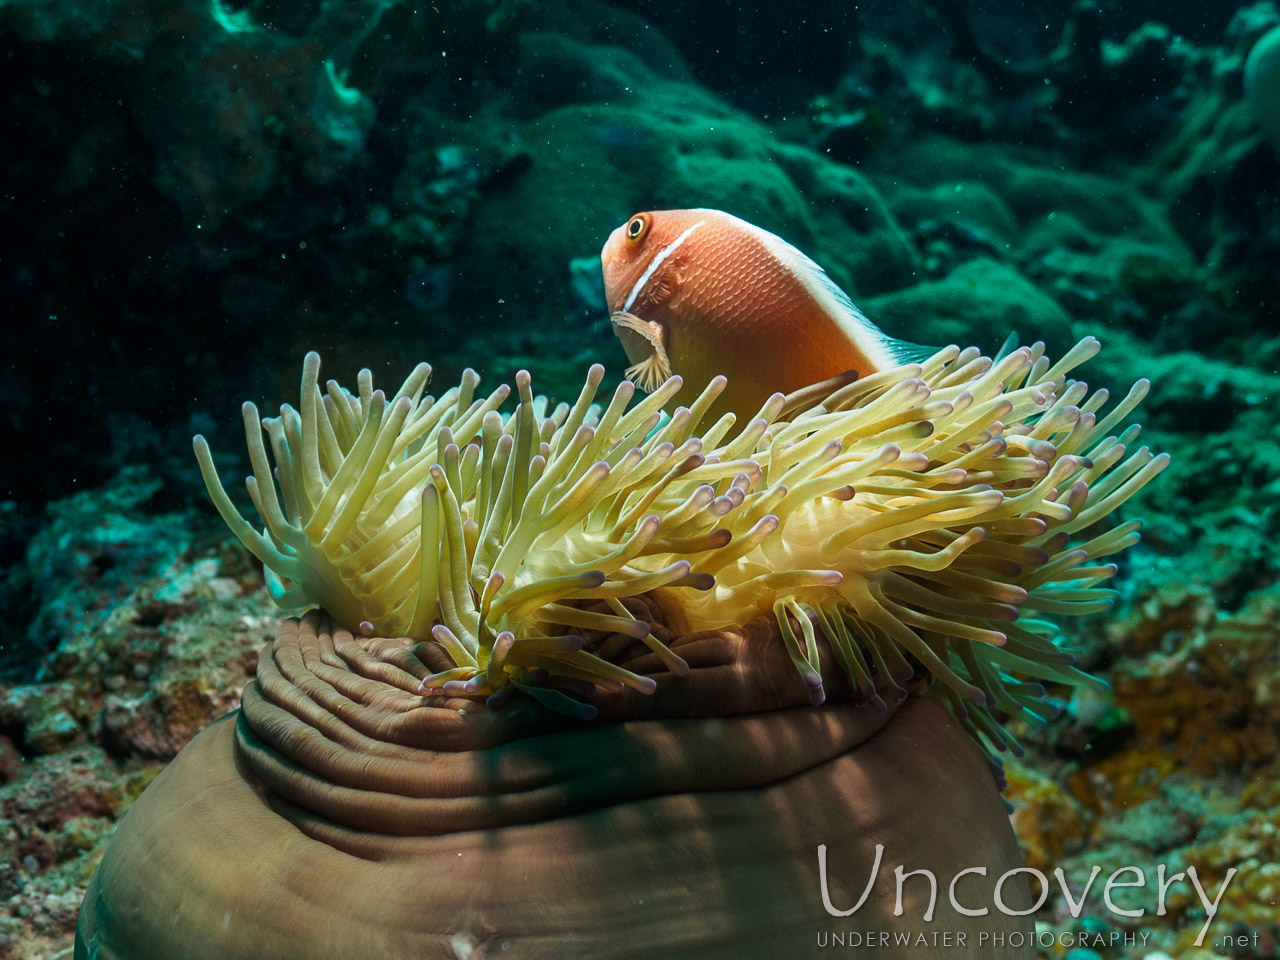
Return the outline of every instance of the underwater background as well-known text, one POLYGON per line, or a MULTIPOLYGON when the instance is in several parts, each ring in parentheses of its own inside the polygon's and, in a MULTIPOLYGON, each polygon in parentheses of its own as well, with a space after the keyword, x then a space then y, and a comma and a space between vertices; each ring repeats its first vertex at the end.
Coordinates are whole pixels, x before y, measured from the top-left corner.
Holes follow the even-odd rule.
POLYGON ((713 206, 777 233, 816 259, 886 333, 920 344, 999 348, 1011 332, 1058 355, 1086 334, 1105 344, 1085 375, 1093 387, 1153 381, 1139 414, 1145 443, 1173 454, 1172 466, 1121 512, 1146 519, 1143 543, 1123 558, 1115 610, 1063 626, 1110 692, 1061 689, 1065 714, 1040 731, 1013 724, 1029 755, 1007 763, 1013 822, 1029 864, 1082 885, 1092 867, 1197 863, 1209 890, 1238 868, 1204 947, 1191 945, 1205 918, 1195 896, 1174 895, 1164 916, 1070 915, 1058 892, 1036 915, 1044 930, 1145 931, 1147 945, 1046 950, 1073 960, 1280 956, 1280 510, 1280 304, 1280 11, 1274 3, 794 1, 754 6, 694 2, 295 0, 0 0, 3 187, 0 191, 5 457, 0 487, 0 960, 69 956, 80 898, 120 816, 158 772, 209 721, 233 708, 278 620, 259 568, 209 507, 189 438, 205 433, 226 477, 246 474, 238 404, 292 399, 302 354, 318 349, 327 375, 350 383, 361 366, 394 383, 424 359, 448 385, 469 365, 491 386, 529 368, 540 393, 575 395, 591 362, 605 363, 611 387, 628 364, 607 320, 597 251, 634 210, 713 206))

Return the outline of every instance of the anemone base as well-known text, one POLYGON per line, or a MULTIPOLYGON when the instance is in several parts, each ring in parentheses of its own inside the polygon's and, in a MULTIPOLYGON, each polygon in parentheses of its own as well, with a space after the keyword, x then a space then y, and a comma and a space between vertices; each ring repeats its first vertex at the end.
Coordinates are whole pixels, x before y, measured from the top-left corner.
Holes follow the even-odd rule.
MULTIPOLYGON (((957 915, 946 899, 951 877, 965 867, 986 866, 987 877, 966 877, 957 889, 962 904, 991 907, 994 879, 1023 862, 984 759, 951 715, 930 700, 910 699, 877 734, 835 758, 760 788, 681 793, 640 799, 541 822, 428 836, 363 835, 305 813, 263 788, 237 750, 235 714, 201 733, 130 809, 95 876, 80 911, 76 960, 283 960, 363 957, 461 960, 465 958, 773 958, 817 955, 832 936, 859 932, 966 935, 967 947, 878 949, 877 957, 1028 958, 1034 949, 1008 946, 1011 933, 1030 940, 1032 919, 1007 916, 993 908, 981 919, 957 915), (871 871, 877 843, 885 848, 878 881, 866 903, 852 917, 834 918, 823 908, 817 845, 828 845, 828 895, 838 909, 856 904, 871 871), (923 921, 929 886, 922 877, 907 880, 902 916, 894 916, 894 866, 932 870, 940 879, 937 914, 923 921)), ((718 720, 671 721, 672 742, 730 732, 718 720)), ((1025 908, 1030 897, 1020 875, 1003 889, 1005 903, 1025 908)))

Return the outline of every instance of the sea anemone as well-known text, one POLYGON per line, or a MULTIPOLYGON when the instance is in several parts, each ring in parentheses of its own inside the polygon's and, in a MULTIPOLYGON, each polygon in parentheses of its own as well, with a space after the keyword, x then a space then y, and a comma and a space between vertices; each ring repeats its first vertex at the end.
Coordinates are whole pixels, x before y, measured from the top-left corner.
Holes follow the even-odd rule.
POLYGON ((331 380, 320 389, 318 354, 305 357, 299 406, 263 420, 251 403, 243 411, 253 473, 245 482, 264 527, 261 533, 238 513, 220 482, 203 437, 194 446, 211 497, 230 528, 266 568, 274 597, 286 609, 317 605, 354 632, 435 640, 450 662, 421 679, 420 693, 502 702, 519 690, 558 712, 590 718, 597 691, 653 693, 655 682, 591 648, 583 634, 629 638, 648 647, 675 677, 688 665, 625 600, 647 595, 675 635, 739 626, 761 615, 772 616, 814 704, 822 702, 834 671, 878 711, 907 695, 903 686, 921 666, 936 679, 931 691, 988 747, 1018 749, 991 711, 1041 723, 1046 709, 1042 681, 1099 684, 1074 667, 1043 614, 1088 614, 1108 608, 1112 593, 1098 585, 1117 570, 1103 560, 1137 541, 1139 523, 1099 524, 1168 464, 1168 456, 1130 449, 1139 427, 1118 428, 1149 389, 1144 379, 1106 413, 1107 395, 1067 376, 1100 348, 1088 337, 1053 364, 1038 343, 993 360, 955 346, 855 382, 828 382, 787 397, 776 394, 740 429, 731 413, 703 424, 726 381, 714 378, 690 406, 662 412, 683 385, 675 376, 634 404, 634 385, 624 380, 604 406, 594 404, 604 369, 593 365, 577 400, 549 409, 523 370, 516 376, 517 407, 505 418, 506 385, 479 397, 474 371, 438 398, 424 395, 431 367, 419 364, 391 400, 361 370, 355 395, 331 380))
POLYGON ((420 365, 390 401, 362 371, 356 395, 319 380, 319 357, 306 357, 300 405, 264 421, 246 404, 251 498, 265 525, 260 533, 234 510, 200 437, 195 450, 217 509, 264 566, 281 605, 323 607, 282 623, 233 717, 202 731, 127 813, 87 891, 77 930, 76 957, 182 957, 198 960, 317 960, 369 953, 392 957, 782 957, 857 903, 857 928, 909 939, 911 957, 942 953, 915 940, 931 896, 924 880, 895 890, 890 863, 947 877, 980 863, 988 884, 966 869, 959 902, 978 905, 997 895, 1021 915, 963 910, 944 897, 930 918, 958 939, 947 955, 1022 960, 1034 954, 1031 895, 990 768, 975 745, 1013 746, 992 711, 1034 720, 1046 710, 1040 680, 1087 683, 1040 615, 1099 611, 1111 601, 1098 584, 1116 569, 1103 561, 1135 540, 1137 523, 1098 524, 1166 464, 1143 449, 1127 454, 1138 428, 1111 433, 1147 391, 1143 381, 1115 406, 1066 375, 1099 347, 1086 339, 1055 366, 1036 344, 994 360, 956 349, 849 384, 844 377, 768 401, 739 429, 731 415, 703 424, 725 381, 715 378, 689 407, 663 412, 682 385, 674 378, 634 404, 629 382, 595 407, 603 370, 593 367, 576 402, 551 409, 518 374, 516 410, 504 417, 505 387, 478 398, 474 373, 436 400, 423 396, 430 369, 420 365))

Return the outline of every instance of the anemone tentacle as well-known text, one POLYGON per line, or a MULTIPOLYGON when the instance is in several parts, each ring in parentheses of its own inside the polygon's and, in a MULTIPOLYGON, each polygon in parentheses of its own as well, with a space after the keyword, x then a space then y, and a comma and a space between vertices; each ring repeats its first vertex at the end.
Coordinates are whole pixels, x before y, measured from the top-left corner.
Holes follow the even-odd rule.
POLYGON ((194 448, 213 502, 234 533, 267 568, 277 602, 292 607, 316 604, 349 627, 440 642, 456 665, 423 681, 423 692, 478 697, 524 689, 552 708, 587 717, 592 688, 653 690, 653 680, 627 672, 586 650, 576 631, 614 632, 648 645, 676 675, 688 668, 621 600, 658 590, 670 623, 685 631, 735 626, 763 613, 776 616, 796 667, 820 703, 833 669, 846 675, 856 695, 880 706, 919 665, 935 676, 934 694, 991 747, 1018 749, 991 711, 1035 722, 1048 711, 1040 681, 1099 684, 1075 668, 1042 615, 1080 615, 1107 608, 1112 593, 1100 586, 1117 568, 1104 560, 1137 542, 1137 521, 1093 531, 1168 464, 1168 456, 1133 447, 1137 426, 1112 434, 1147 393, 1143 380, 1107 412, 1108 395, 1068 376, 1100 348, 1087 337, 1054 364, 1039 343, 992 360, 957 346, 851 383, 841 377, 786 397, 776 393, 740 430, 730 414, 699 430, 726 381, 715 377, 690 407, 662 414, 683 383, 674 376, 636 403, 629 381, 598 404, 603 367, 592 366, 577 400, 548 409, 523 370, 516 376, 514 413, 498 412, 513 391, 505 385, 481 397, 473 370, 437 399, 425 394, 431 367, 420 363, 390 400, 362 370, 354 394, 329 379, 321 390, 318 354, 305 359, 299 405, 264 420, 251 403, 243 408, 252 474, 245 482, 263 530, 241 517, 221 485, 206 441, 197 436, 194 448))

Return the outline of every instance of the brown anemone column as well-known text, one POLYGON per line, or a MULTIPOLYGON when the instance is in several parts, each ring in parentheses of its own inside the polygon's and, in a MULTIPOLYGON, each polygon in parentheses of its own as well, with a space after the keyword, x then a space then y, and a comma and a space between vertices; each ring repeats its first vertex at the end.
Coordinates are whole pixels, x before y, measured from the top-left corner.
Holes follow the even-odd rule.
MULTIPOLYGON (((604 697, 595 722, 563 721, 520 699, 494 709, 468 700, 418 697, 417 680, 434 670, 432 645, 405 640, 357 639, 315 614, 283 624, 238 712, 201 733, 130 809, 92 882, 81 911, 75 957, 138 960, 264 960, 345 958, 800 957, 852 932, 965 935, 967 948, 938 950, 949 957, 1029 957, 1030 917, 1011 918, 992 906, 994 880, 1022 862, 987 763, 951 715, 918 695, 881 712, 845 701, 814 708, 771 619, 671 641, 692 668, 684 678, 665 674, 652 654, 620 660, 659 679, 657 695, 604 697), (882 844, 880 876, 863 906, 847 918, 832 917, 825 908, 817 861, 820 843, 828 849, 828 900, 840 910, 857 904, 882 844), (901 916, 895 914, 894 867, 934 872, 939 886, 936 914, 925 922, 929 885, 923 877, 907 878, 901 916), (957 914, 946 897, 952 875, 978 865, 987 876, 965 878, 957 888, 960 903, 990 910, 980 919, 957 914)), ((1023 908, 1030 900, 1020 876, 1004 886, 1004 903, 1023 908)), ((879 957, 933 955, 917 943, 879 957)))

